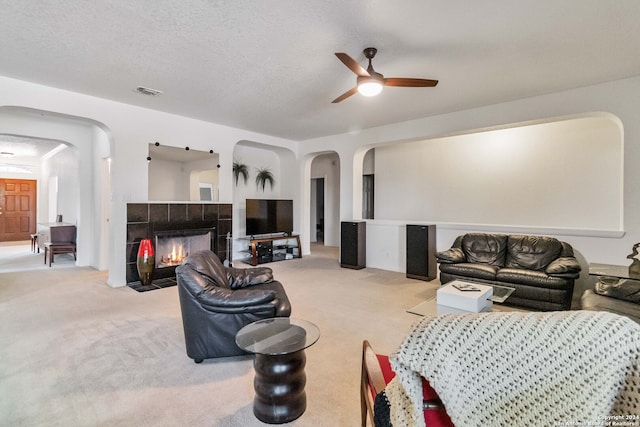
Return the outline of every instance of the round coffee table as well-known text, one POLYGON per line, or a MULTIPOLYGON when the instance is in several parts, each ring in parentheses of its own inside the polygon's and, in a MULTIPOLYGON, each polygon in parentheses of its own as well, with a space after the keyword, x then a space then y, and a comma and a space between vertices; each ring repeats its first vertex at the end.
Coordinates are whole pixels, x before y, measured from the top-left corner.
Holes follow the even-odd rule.
POLYGON ((251 323, 239 330, 236 336, 236 343, 241 349, 255 354, 254 363, 255 374, 254 383, 255 394, 253 409, 255 417, 266 423, 277 424, 289 422, 301 416, 306 408, 306 395, 304 389, 306 382, 306 376, 304 370, 306 359, 304 350, 319 340, 320 332, 315 324, 301 319, 287 318, 272 318, 251 323))

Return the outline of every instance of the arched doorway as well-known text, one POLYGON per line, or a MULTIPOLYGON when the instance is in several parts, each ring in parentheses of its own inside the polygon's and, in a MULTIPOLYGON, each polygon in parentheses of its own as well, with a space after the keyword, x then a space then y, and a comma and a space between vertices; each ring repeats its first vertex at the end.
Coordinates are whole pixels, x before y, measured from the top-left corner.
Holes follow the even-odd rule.
POLYGON ((55 141, 59 148, 51 150, 39 160, 38 184, 39 188, 37 222, 48 222, 53 211, 63 215, 64 221, 76 224, 77 229, 78 266, 89 266, 106 270, 110 243, 108 221, 110 209, 110 199, 109 194, 111 141, 108 133, 103 125, 89 119, 58 114, 50 112, 17 107, 0 107, 0 134, 10 135, 32 143, 55 141), (54 200, 57 206, 54 210, 48 208, 54 200), (50 193, 55 190, 57 195, 50 197, 50 193))
POLYGON ((336 152, 316 154, 310 161, 309 223, 309 242, 334 247, 339 246, 340 199, 340 158, 336 152))

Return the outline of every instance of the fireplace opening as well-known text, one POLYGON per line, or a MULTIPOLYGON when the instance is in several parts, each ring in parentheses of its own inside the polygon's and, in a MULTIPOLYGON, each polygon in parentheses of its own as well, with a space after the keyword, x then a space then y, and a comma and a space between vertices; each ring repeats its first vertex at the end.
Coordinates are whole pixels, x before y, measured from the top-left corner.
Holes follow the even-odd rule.
POLYGON ((192 229, 188 230, 179 230, 155 232, 155 267, 159 269, 178 266, 190 254, 202 250, 214 250, 213 245, 215 236, 212 229, 192 229))

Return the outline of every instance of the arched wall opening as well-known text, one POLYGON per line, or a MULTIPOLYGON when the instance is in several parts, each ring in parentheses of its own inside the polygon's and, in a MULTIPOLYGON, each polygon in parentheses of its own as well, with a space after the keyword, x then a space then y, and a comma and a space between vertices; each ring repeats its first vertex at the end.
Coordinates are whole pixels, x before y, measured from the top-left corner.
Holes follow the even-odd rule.
POLYGON ((247 182, 241 176, 236 184, 235 177, 232 182, 233 188, 233 211, 232 215, 233 221, 233 260, 242 260, 247 258, 247 250, 249 243, 246 233, 246 199, 250 198, 261 199, 293 199, 294 219, 294 234, 301 234, 302 226, 299 219, 301 210, 298 195, 298 182, 296 178, 297 165, 295 155, 290 149, 257 142, 244 140, 237 143, 233 150, 233 162, 241 164, 246 166, 248 173, 247 182), (260 169, 270 170, 273 177, 273 185, 267 184, 263 187, 256 182, 256 175, 260 169))
POLYGON ((311 160, 309 183, 309 243, 320 243, 326 246, 338 247, 340 242, 340 158, 336 152, 328 152, 315 155, 311 160))
POLYGON ((304 156, 301 161, 300 178, 302 185, 300 197, 301 213, 301 222, 308 226, 302 227, 301 242, 303 249, 303 254, 311 253, 312 229, 316 227, 316 222, 312 215, 312 179, 324 178, 324 190, 325 212, 323 236, 323 245, 336 247, 340 245, 340 207, 341 165, 340 155, 334 151, 329 150, 311 153, 304 156))
MULTIPOLYGON (((113 231, 108 228, 108 220, 111 213, 110 194, 110 158, 112 151, 112 143, 109 132, 104 125, 89 119, 21 107, 3 106, 0 110, 0 133, 7 133, 34 141, 42 140, 59 141, 70 148, 54 153, 48 158, 43 160, 38 183, 41 195, 48 195, 50 181, 57 181, 57 209, 66 222, 76 223, 77 227, 78 266, 90 266, 102 270, 107 268, 109 257, 113 248, 113 231)), ((42 209, 38 208, 38 222, 49 222, 49 201, 41 199, 42 209)))

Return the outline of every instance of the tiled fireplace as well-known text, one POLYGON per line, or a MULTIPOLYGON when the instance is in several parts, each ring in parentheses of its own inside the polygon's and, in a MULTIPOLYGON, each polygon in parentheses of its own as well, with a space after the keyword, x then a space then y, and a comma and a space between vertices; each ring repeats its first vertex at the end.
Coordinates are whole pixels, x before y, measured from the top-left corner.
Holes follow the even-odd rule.
POLYGON ((155 268, 158 269, 178 266, 190 253, 202 250, 215 250, 215 240, 216 232, 215 228, 204 228, 202 229, 187 229, 163 231, 154 231, 153 236, 155 251, 155 268))
POLYGON ((151 238, 155 248, 156 266, 153 277, 155 281, 175 277, 175 269, 187 254, 204 249, 212 249, 223 262, 231 252, 231 239, 227 238, 232 229, 232 204, 168 203, 129 203, 127 209, 126 282, 130 284, 140 281, 136 265, 137 252, 141 239, 151 238))

